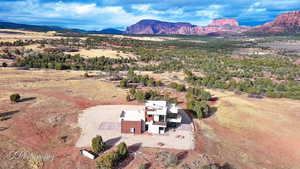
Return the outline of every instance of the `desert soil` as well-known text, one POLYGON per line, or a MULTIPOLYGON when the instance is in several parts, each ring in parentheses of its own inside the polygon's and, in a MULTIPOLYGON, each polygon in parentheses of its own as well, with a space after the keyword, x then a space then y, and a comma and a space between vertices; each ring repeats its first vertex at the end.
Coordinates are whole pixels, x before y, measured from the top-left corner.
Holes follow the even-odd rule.
MULTIPOLYGON (((117 88, 115 84, 94 77, 88 78, 83 77, 84 72, 78 71, 32 70, 17 70, 10 68, 0 68, 0 119, 0 159, 1 167, 19 169, 30 168, 63 169, 86 168, 84 169, 95 168, 95 162, 79 155, 76 144, 80 137, 81 130, 78 124, 79 115, 86 109, 99 105, 126 105, 126 90, 117 88), (33 161, 22 159, 8 160, 7 154, 16 151, 22 151, 43 155, 48 154, 53 155, 54 160, 33 161), (20 93, 23 100, 16 104, 11 104, 8 97, 13 93, 20 93)), ((188 165, 192 168, 196 168, 195 164, 204 164, 210 162, 222 163, 227 162, 240 169, 296 169, 300 168, 300 137, 299 133, 300 125, 300 101, 287 99, 255 99, 249 98, 245 95, 237 95, 231 92, 224 92, 216 90, 210 91, 219 99, 211 104, 219 109, 213 116, 203 120, 196 120, 196 150, 181 150, 158 148, 140 148, 136 150, 130 147, 133 152, 130 159, 122 166, 128 169, 135 169, 142 163, 151 163, 151 168, 163 168, 162 161, 157 159, 157 152, 166 151, 172 152, 180 156, 180 162, 176 168, 182 168, 183 164, 188 165)), ((172 73, 171 77, 181 81, 182 77, 181 73, 175 77, 172 73)), ((172 81, 165 76, 160 79, 172 81)))
POLYGON ((104 56, 110 58, 136 58, 136 56, 130 53, 125 53, 120 51, 116 51, 111 49, 89 49, 91 50, 84 49, 80 49, 80 51, 76 52, 66 52, 64 53, 74 55, 78 54, 85 58, 101 57, 104 56))

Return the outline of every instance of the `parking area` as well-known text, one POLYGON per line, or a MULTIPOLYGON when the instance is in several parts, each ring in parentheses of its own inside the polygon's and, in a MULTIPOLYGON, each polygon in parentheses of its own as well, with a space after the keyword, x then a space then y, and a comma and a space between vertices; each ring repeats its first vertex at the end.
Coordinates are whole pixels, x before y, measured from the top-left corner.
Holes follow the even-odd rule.
POLYGON ((143 147, 150 147, 169 148, 187 150, 194 148, 193 125, 191 120, 183 110, 180 110, 180 114, 182 115, 183 119, 183 123, 176 128, 170 128, 165 134, 161 135, 156 135, 145 133, 141 135, 121 134, 121 129, 119 119, 120 114, 122 110, 139 110, 143 109, 143 106, 125 105, 107 105, 103 106, 97 106, 89 108, 85 110, 80 114, 78 122, 81 129, 81 135, 76 145, 78 147, 85 147, 90 146, 92 138, 97 135, 101 135, 104 140, 107 144, 113 145, 117 144, 123 140, 128 146, 135 145, 143 147))

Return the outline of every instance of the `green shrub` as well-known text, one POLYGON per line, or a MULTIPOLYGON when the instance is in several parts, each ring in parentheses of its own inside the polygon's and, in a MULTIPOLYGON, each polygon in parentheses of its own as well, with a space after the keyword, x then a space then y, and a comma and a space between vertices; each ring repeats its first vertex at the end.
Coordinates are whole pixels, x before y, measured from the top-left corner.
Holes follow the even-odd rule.
POLYGON ((184 84, 178 84, 176 88, 177 91, 181 92, 186 91, 186 88, 184 84))
POLYGON ((175 82, 173 82, 169 84, 169 88, 170 87, 174 89, 176 89, 178 84, 175 82))
POLYGON ((209 115, 210 109, 209 105, 207 103, 200 101, 192 100, 187 103, 187 109, 194 111, 194 116, 199 119, 207 117, 209 115))
POLYGON ((105 145, 103 141, 101 136, 98 135, 92 139, 92 147, 93 153, 94 151, 97 155, 98 154, 103 151, 104 151, 105 147, 105 145))
POLYGON ((147 169, 147 164, 140 164, 139 167, 139 169, 147 169))
POLYGON ((119 156, 119 160, 121 160, 121 161, 127 158, 129 153, 127 146, 124 142, 120 142, 122 143, 118 144, 117 148, 117 152, 119 156))
POLYGON ((117 164, 118 164, 119 158, 118 153, 114 151, 110 152, 100 157, 96 162, 96 168, 99 169, 114 169, 117 164))
POLYGON ((125 88, 129 87, 128 86, 128 79, 122 79, 120 82, 120 87, 125 88))
POLYGON ((16 94, 14 94, 10 95, 10 101, 14 103, 15 103, 20 101, 21 97, 17 92, 16 94))

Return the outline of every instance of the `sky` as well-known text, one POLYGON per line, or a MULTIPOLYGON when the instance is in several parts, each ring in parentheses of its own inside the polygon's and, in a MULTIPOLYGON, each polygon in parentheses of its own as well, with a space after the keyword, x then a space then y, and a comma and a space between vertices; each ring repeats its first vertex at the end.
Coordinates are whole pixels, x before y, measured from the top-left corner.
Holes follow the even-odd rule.
POLYGON ((127 27, 143 19, 153 19, 174 22, 188 22, 195 25, 204 26, 210 23, 212 19, 227 18, 234 18, 238 20, 241 25, 255 26, 271 21, 279 14, 300 9, 300 0, 0 0, 0 20, 18 23, 41 25, 46 25, 59 26, 67 28, 76 28, 88 30, 100 30, 106 28, 115 28, 124 30, 127 27))

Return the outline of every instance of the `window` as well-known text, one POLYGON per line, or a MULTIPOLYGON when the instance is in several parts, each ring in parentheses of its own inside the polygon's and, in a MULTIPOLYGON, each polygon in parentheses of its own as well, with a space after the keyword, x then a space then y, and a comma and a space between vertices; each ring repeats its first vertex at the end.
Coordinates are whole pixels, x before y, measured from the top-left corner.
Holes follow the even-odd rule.
POLYGON ((164 116, 163 115, 159 115, 159 122, 164 122, 165 120, 164 116))
POLYGON ((135 128, 130 128, 130 132, 133 133, 135 132, 135 128))

